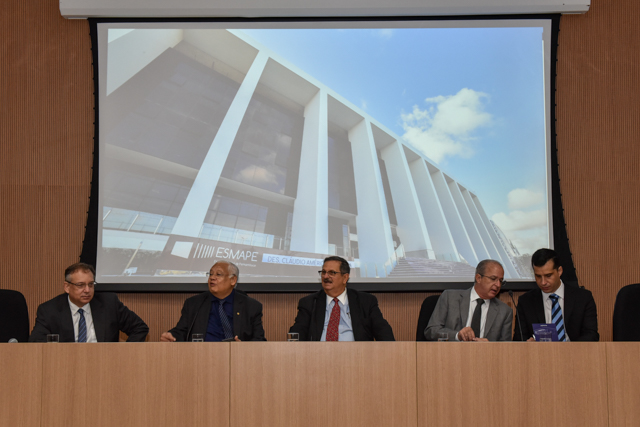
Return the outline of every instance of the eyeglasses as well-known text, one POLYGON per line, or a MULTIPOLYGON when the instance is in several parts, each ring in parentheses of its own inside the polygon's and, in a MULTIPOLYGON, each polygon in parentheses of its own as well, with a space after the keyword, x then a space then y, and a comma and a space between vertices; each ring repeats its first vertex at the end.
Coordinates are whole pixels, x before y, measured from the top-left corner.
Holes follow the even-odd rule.
POLYGON ((499 282, 501 286, 504 286, 507 282, 506 280, 502 280, 495 276, 487 276, 480 274, 481 277, 485 277, 489 279, 490 281, 495 282, 499 282))
POLYGON ((318 272, 320 276, 327 275, 331 277, 335 277, 338 274, 343 274, 343 273, 336 271, 330 270, 328 271, 324 270, 320 270, 322 271, 318 271, 318 272))
POLYGON ((219 273, 209 273, 211 272, 205 274, 207 275, 205 276, 209 277, 213 276, 218 279, 228 276, 233 276, 231 275, 227 275, 217 272, 219 273))
POLYGON ((79 282, 81 283, 74 283, 67 281, 66 282, 75 287, 79 290, 83 289, 86 287, 90 288, 88 289, 92 289, 98 284, 95 281, 87 283, 79 282))

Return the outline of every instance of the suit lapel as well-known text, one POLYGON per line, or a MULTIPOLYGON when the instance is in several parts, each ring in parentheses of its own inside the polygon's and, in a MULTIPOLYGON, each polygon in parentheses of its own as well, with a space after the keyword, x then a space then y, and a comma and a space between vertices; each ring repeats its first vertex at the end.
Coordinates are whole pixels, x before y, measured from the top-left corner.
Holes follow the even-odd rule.
POLYGON ((93 321, 94 330, 96 335, 97 342, 106 342, 106 331, 105 312, 104 307, 102 303, 99 298, 94 297, 89 304, 91 309, 91 314, 93 321))
POLYGON ((485 339, 489 334, 489 332, 494 321, 497 316, 498 312, 498 304, 495 298, 489 301, 489 305, 485 324, 484 337, 485 339))
POLYGON ((69 304, 68 296, 65 292, 60 299, 58 306, 58 309, 60 313, 59 317, 61 324, 59 325, 60 329, 58 333, 60 342, 75 342, 75 334, 73 324, 73 320, 69 304))
POLYGON ((238 336, 241 340, 241 334, 244 329, 245 325, 243 323, 245 316, 243 316, 244 313, 246 300, 244 295, 236 292, 234 297, 233 316, 233 326, 234 336, 238 336))
POLYGON ((465 291, 461 291, 460 296, 461 297, 460 302, 460 309, 459 307, 461 319, 462 321, 461 328, 464 328, 467 323, 469 312, 470 301, 471 293, 471 288, 465 291))
POLYGON ((313 328, 313 335, 312 337, 314 341, 320 341, 323 332, 326 309, 326 294, 323 289, 319 292, 315 302, 315 324, 313 328))
MULTIPOLYGON (((203 296, 203 300, 201 300, 198 310, 195 314, 196 318, 192 329, 191 330, 191 334, 196 333, 201 333, 206 335, 208 327, 209 319, 210 312, 212 307, 211 295, 208 291, 202 294, 203 296)), ((188 335, 185 340, 189 341, 188 335)))
POLYGON ((543 299, 541 289, 533 293, 534 302, 533 306, 535 311, 535 318, 534 316, 535 321, 531 323, 546 323, 546 319, 543 299))
POLYGON ((565 328, 565 332, 568 327, 568 319, 570 319, 570 316, 573 311, 575 300, 576 299, 572 297, 574 293, 574 288, 570 287, 565 284, 564 287, 564 309, 563 313, 565 328))
POLYGON ((361 341, 366 340, 366 336, 364 328, 364 322, 362 318, 362 314, 360 309, 359 302, 358 294, 353 290, 347 289, 347 294, 348 300, 349 310, 354 337, 355 341, 361 341))

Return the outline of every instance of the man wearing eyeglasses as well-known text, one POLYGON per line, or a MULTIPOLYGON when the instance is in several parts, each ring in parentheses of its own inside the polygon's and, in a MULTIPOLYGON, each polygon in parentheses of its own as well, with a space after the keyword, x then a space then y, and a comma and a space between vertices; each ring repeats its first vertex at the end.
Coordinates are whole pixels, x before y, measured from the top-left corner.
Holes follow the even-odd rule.
POLYGON ((290 328, 290 332, 298 333, 300 341, 374 341, 395 341, 391 326, 383 317, 378 305, 377 298, 370 294, 346 288, 349 279, 350 267, 346 260, 336 255, 325 258, 323 266, 319 272, 323 289, 299 300, 298 311, 294 325, 290 328))
POLYGON ((519 298, 517 310, 514 341, 534 341, 533 323, 553 324, 556 330, 559 341, 599 341, 596 304, 591 292, 583 288, 564 284, 561 279, 563 271, 558 254, 553 250, 544 248, 536 251, 532 256, 531 261, 536 282, 539 288, 529 291, 519 298))
POLYGON ((433 313, 425 330, 425 336, 428 341, 438 340, 440 333, 447 333, 450 341, 511 341, 513 312, 510 307, 496 298, 504 282, 504 271, 502 265, 494 260, 483 260, 476 266, 475 282, 472 288, 465 290, 445 290, 439 298, 433 313))
POLYGON ((96 293, 95 270, 93 266, 83 263, 77 263, 70 266, 65 270, 64 293, 42 304, 38 307, 35 325, 29 339, 30 342, 46 342, 47 334, 57 334, 60 342, 119 342, 120 330, 128 336, 127 342, 144 342, 150 329, 143 320, 121 302, 115 293, 106 292, 96 293))
POLYGON ((181 316, 176 327, 161 335, 161 342, 193 341, 193 334, 202 334, 203 341, 265 341, 262 319, 262 304, 239 290, 235 289, 239 275, 239 269, 235 264, 225 261, 218 261, 212 266, 208 275, 208 283, 209 291, 189 298, 184 303, 181 316))

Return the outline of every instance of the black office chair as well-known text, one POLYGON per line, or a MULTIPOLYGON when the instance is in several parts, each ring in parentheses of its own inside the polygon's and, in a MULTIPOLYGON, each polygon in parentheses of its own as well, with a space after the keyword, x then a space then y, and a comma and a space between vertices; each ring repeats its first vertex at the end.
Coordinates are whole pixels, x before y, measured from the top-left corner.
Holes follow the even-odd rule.
POLYGON ((613 321, 613 341, 640 341, 640 284, 631 284, 620 289, 617 295, 614 308, 613 321))
POLYGON ((434 310, 440 295, 434 295, 426 297, 423 302, 420 311, 416 333, 416 341, 426 341, 425 337, 424 332, 427 326, 431 316, 434 310))
POLYGON ((29 320, 27 303, 22 293, 14 290, 6 290, 0 289, 0 343, 6 343, 13 338, 21 342, 27 342, 29 335, 29 320))

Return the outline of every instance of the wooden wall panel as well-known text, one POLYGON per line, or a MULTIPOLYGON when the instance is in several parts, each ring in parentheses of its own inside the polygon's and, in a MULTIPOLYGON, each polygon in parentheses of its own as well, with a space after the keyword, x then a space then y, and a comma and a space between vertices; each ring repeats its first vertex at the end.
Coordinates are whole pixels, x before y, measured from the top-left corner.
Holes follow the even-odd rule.
POLYGON ((598 309, 601 340, 611 340, 613 307, 617 291, 627 284, 640 282, 640 145, 640 106, 637 95, 640 91, 640 27, 636 24, 640 18, 640 3, 633 0, 594 0, 588 14, 563 16, 560 25, 557 70, 557 136, 560 180, 569 238, 580 283, 593 292, 598 309))
MULTIPOLYGON (((0 7, 0 287, 23 291, 27 300, 33 325, 37 305, 62 291, 62 272, 66 266, 78 260, 83 240, 91 177, 94 111, 91 51, 88 22, 83 20, 66 20, 60 17, 57 0, 3 0, 0 7)), ((636 99, 640 88, 640 29, 636 24, 640 15, 640 4, 635 0, 593 0, 591 10, 583 15, 568 15, 561 18, 558 54, 556 108, 561 187, 570 242, 580 282, 594 293, 599 312, 601 339, 610 341, 613 304, 617 290, 626 284, 640 282, 640 143, 640 108, 636 99)), ((185 294, 122 294, 122 298, 150 324, 152 341, 177 321, 185 294)), ((419 307, 425 294, 378 294, 381 308, 399 340, 413 339, 419 307)), ((295 317, 296 303, 301 295, 256 295, 265 305, 265 326, 269 340, 281 340, 295 317)))

